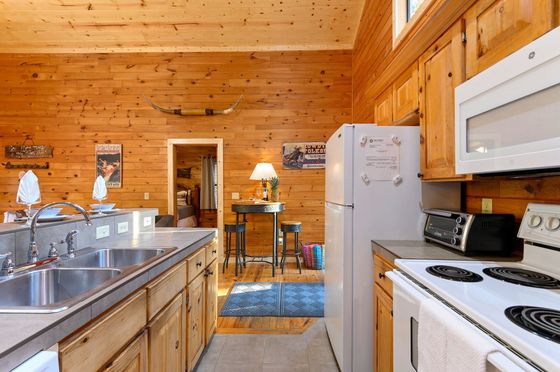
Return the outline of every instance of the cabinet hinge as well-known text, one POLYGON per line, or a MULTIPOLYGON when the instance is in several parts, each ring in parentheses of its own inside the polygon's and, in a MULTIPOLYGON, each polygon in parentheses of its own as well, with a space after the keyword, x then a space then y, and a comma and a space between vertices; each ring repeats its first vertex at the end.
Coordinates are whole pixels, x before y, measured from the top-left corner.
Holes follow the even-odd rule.
POLYGON ((461 34, 461 39, 462 43, 466 43, 467 41, 467 35, 465 31, 462 31, 461 34))

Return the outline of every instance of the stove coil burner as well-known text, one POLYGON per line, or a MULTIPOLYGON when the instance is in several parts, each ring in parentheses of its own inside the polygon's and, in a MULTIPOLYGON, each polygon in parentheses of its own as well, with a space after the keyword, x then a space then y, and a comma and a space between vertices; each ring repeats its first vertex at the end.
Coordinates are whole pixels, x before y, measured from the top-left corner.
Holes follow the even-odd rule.
POLYGON ((560 343, 560 311, 547 308, 524 306, 514 306, 506 309, 505 314, 510 321, 523 328, 537 335, 557 343, 560 343))
POLYGON ((483 280, 483 277, 473 272, 460 268, 451 266, 441 265, 426 267, 426 271, 431 274, 438 277, 454 281, 467 282, 479 282, 483 280))
POLYGON ((482 269, 484 273, 496 279, 525 286, 549 289, 560 289, 560 281, 546 274, 519 268, 505 267, 494 267, 482 269))

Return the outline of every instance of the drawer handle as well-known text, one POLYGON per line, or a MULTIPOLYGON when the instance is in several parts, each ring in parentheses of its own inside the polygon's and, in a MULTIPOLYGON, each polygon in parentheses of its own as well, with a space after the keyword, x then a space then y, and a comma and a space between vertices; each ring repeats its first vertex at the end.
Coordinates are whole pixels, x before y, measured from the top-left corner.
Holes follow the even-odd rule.
POLYGON ((201 267, 202 266, 202 262, 197 262, 196 265, 197 267, 201 267))
POLYGON ((383 279, 387 276, 383 273, 379 273, 378 275, 379 279, 383 279))

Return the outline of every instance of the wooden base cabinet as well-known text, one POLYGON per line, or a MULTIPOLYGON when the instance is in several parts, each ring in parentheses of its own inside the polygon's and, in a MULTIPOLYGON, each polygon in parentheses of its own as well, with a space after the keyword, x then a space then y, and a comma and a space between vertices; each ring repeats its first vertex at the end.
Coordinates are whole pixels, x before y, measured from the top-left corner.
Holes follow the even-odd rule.
POLYGON ((196 365, 201 354, 205 346, 205 325, 204 321, 205 305, 205 286, 206 282, 204 274, 199 274, 188 286, 187 317, 187 363, 188 371, 192 371, 196 365))
POLYGON ((205 317, 205 322, 206 326, 205 333, 205 345, 208 345, 212 336, 216 329, 217 325, 218 301, 218 261, 214 260, 208 267, 205 274, 205 296, 206 300, 205 317))
POLYGON ((394 269, 394 265, 375 254, 374 259, 374 340, 375 372, 393 372, 393 319, 392 282, 385 276, 385 272, 390 271, 394 269))
POLYGON ((185 365, 185 351, 186 327, 184 313, 184 302, 185 304, 184 292, 180 292, 172 301, 168 306, 164 309, 152 320, 148 326, 149 342, 149 370, 154 372, 159 371, 181 371, 185 365))
POLYGON ((102 370, 105 372, 148 372, 148 338, 147 331, 143 331, 132 343, 109 363, 105 369, 102 370))

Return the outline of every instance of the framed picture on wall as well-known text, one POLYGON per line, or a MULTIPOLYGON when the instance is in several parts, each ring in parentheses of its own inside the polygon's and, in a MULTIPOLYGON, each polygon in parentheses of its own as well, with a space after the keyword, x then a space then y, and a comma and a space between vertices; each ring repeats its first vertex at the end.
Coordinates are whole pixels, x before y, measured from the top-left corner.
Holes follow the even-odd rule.
POLYGON ((96 177, 101 175, 105 179, 107 188, 122 188, 122 144, 96 144, 95 154, 96 164, 96 177))
POLYGON ((326 144, 323 142, 304 142, 300 143, 283 143, 282 159, 283 169, 320 169, 325 168, 326 154, 326 144))

